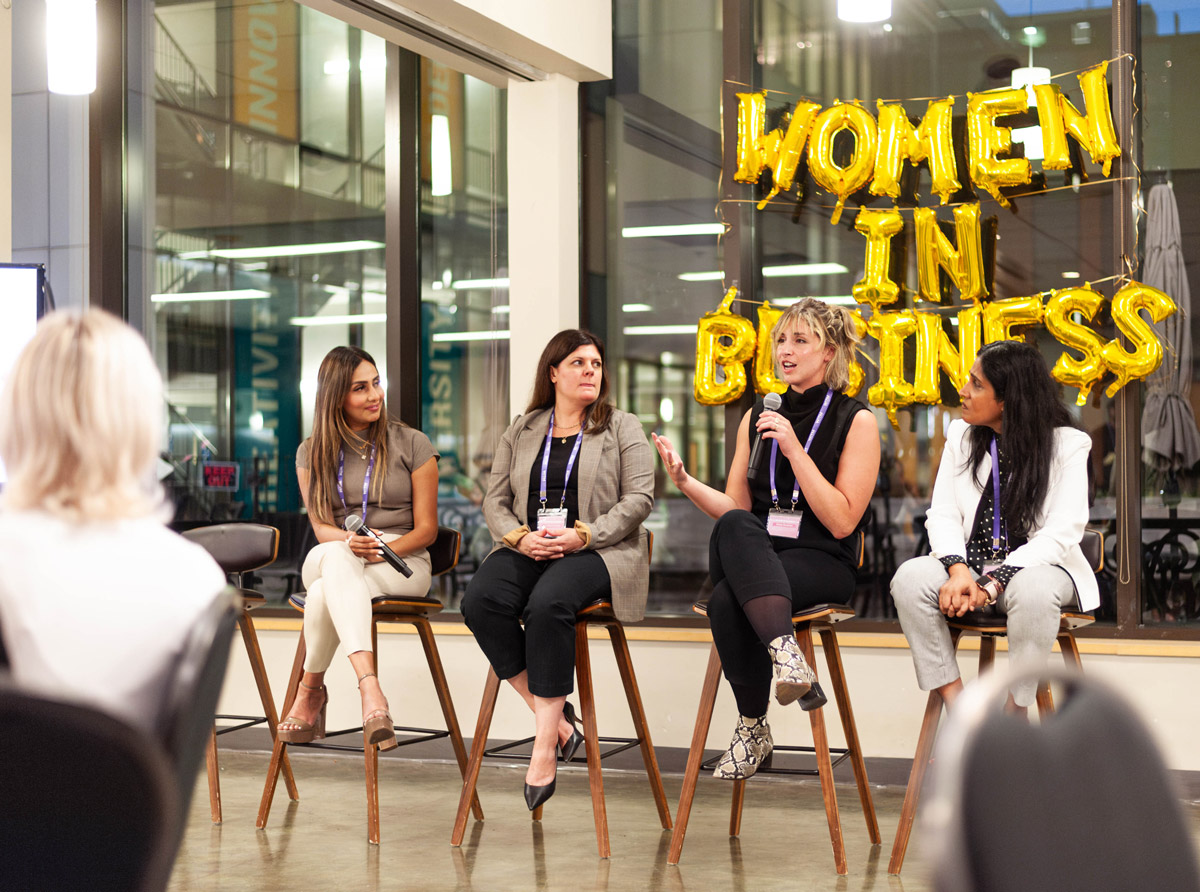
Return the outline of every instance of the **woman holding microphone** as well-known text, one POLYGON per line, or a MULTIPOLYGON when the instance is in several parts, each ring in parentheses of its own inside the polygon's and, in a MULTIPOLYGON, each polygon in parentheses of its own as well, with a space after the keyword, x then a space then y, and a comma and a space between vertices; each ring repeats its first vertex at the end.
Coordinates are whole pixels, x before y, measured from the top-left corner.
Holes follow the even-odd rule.
POLYGON ((426 596, 432 576, 427 548, 437 536, 437 454, 426 435, 388 416, 376 362, 358 347, 336 347, 326 355, 319 368, 313 430, 297 451, 297 479, 318 542, 303 563, 302 576, 307 592, 304 617, 304 633, 307 649, 303 676, 289 714, 278 726, 279 740, 301 744, 323 736, 328 695, 322 680, 340 640, 358 679, 362 703, 364 738, 384 750, 397 746, 392 719, 376 674, 371 639, 371 599, 379 594, 426 596), (409 578, 385 562, 375 537, 347 532, 345 522, 353 514, 377 533, 411 570, 409 578))
POLYGON ((655 442, 670 478, 685 496, 717 521, 710 539, 710 576, 714 585, 708 611, 713 637, 740 713, 731 744, 714 771, 716 778, 748 779, 770 755, 773 745, 766 717, 773 676, 776 700, 785 705, 799 699, 802 710, 818 708, 827 701, 800 651, 790 619, 794 612, 816 603, 848 600, 854 590, 857 560, 853 538, 874 490, 880 462, 880 442, 875 418, 863 404, 843 394, 858 336, 850 312, 807 297, 786 309, 773 329, 777 375, 789 386, 777 411, 756 407, 743 417, 724 493, 691 478, 671 441, 655 435, 655 442), (750 468, 751 442, 762 437, 759 466, 750 468))
POLYGON ((564 698, 573 690, 575 616, 589 602, 611 593, 615 613, 623 622, 642 619, 647 598, 649 561, 645 531, 640 527, 652 507, 653 463, 648 442, 637 417, 614 408, 608 398, 609 382, 602 340, 584 330, 562 330, 550 340, 539 359, 530 402, 524 414, 515 419, 498 443, 483 509, 496 546, 469 583, 461 606, 464 618, 498 677, 509 682, 535 714, 535 738, 524 789, 527 806, 532 812, 555 792, 557 753, 569 760, 583 740, 572 705, 564 698))

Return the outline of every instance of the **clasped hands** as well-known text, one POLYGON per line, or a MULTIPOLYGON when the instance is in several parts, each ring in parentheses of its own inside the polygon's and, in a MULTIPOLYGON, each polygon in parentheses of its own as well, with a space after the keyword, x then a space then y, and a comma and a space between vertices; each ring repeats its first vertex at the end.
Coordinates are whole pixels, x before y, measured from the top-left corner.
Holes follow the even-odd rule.
POLYGON ((988 594, 976 583, 970 570, 965 564, 958 563, 953 565, 949 572, 949 579, 939 588, 939 610, 948 617, 962 617, 966 613, 980 608, 986 605, 989 599, 988 594))
POLYGON ((584 542, 574 528, 558 529, 532 530, 524 535, 517 543, 517 551, 538 561, 557 559, 578 550, 583 547, 584 542))

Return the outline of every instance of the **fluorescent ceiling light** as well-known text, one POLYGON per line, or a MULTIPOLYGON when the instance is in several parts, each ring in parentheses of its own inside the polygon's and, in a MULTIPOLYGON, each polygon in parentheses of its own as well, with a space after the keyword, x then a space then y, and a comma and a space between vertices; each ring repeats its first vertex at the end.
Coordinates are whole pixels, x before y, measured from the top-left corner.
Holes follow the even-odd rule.
POLYGON ((858 23, 869 23, 883 21, 891 17, 892 11, 892 5, 891 0, 838 0, 837 11, 838 18, 843 21, 858 23))
POLYGON ((1077 279, 1081 278, 1081 274, 1077 271, 1064 271, 1061 275, 1063 279, 1077 279))
POLYGON ((631 303, 622 305, 622 310, 627 313, 637 313, 648 312, 652 310, 651 305, 643 303, 631 303))
POLYGON ((244 259, 271 258, 361 252, 385 247, 384 243, 370 240, 353 240, 351 241, 255 247, 250 248, 216 249, 206 251, 184 252, 177 255, 179 259, 198 259, 211 258, 237 260, 244 259))
POLYGON ((338 315, 301 317, 293 317, 288 320, 291 325, 301 327, 310 327, 352 324, 360 324, 386 322, 386 313, 373 313, 374 314, 338 315))
POLYGON ((509 315, 511 309, 509 305, 498 305, 491 308, 491 313, 494 315, 509 315))
POLYGON ((621 235, 626 238, 666 237, 712 235, 719 235, 724 233, 725 229, 724 225, 719 223, 668 225, 656 226, 624 227, 621 235))
POLYGON ((449 121, 447 115, 433 114, 431 120, 430 156, 431 180, 431 194, 436 197, 449 195, 453 192, 452 181, 452 163, 449 121))
MULTIPOLYGON (((846 306, 857 306, 858 302, 850 295, 833 295, 825 296, 813 295, 812 298, 831 305, 846 306)), ((786 298, 772 299, 769 302, 774 306, 782 307, 791 305, 803 299, 803 297, 790 297, 786 298)))
POLYGON ((464 342, 498 340, 507 340, 511 337, 509 330, 500 330, 496 331, 452 332, 435 333, 432 337, 433 342, 464 342))
MULTIPOLYGON (((850 272, 843 264, 828 262, 819 262, 815 263, 768 266, 762 268, 762 275, 766 278, 842 274, 850 272)), ((704 271, 679 274, 677 278, 683 281, 693 282, 718 281, 722 279, 725 274, 721 271, 704 271)))
POLYGON ((450 287, 455 290, 488 289, 508 289, 511 280, 507 277, 500 278, 491 278, 460 280, 454 281, 450 287))
POLYGON ((623 329, 624 335, 649 335, 696 334, 698 326, 694 324, 628 326, 623 329))
POLYGON ((46 37, 48 88, 50 92, 67 95, 81 95, 93 93, 96 88, 97 54, 97 5, 95 0, 46 0, 46 37))
POLYGON ((270 292, 257 289, 240 289, 236 290, 208 291, 151 294, 150 298, 153 303, 183 303, 192 302, 245 300, 262 299, 270 297, 270 292))

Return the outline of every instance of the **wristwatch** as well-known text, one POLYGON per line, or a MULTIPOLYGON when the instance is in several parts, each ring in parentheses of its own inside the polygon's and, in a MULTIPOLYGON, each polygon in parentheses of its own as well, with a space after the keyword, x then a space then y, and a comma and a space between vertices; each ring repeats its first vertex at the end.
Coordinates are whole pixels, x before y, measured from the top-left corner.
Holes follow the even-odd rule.
POLYGON ((986 605, 991 606, 995 604, 998 597, 1003 592, 1003 586, 998 580, 991 576, 986 574, 976 578, 976 584, 987 594, 988 598, 986 605))

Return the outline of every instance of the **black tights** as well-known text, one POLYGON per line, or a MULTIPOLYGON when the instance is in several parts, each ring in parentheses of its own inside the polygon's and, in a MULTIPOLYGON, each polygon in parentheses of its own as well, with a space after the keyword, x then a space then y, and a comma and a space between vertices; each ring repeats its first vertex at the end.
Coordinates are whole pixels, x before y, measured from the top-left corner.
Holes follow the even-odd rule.
POLYGON ((720 517, 710 538, 710 573, 714 586, 708 613, 714 641, 741 714, 748 717, 765 716, 769 701, 772 667, 766 644, 780 636, 793 634, 791 613, 821 603, 843 603, 854 591, 855 572, 845 561, 832 554, 812 548, 788 548, 777 552, 763 522, 748 511, 734 510, 720 517))

